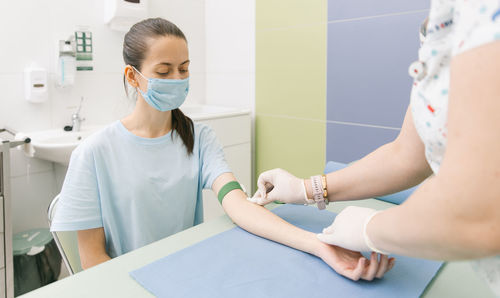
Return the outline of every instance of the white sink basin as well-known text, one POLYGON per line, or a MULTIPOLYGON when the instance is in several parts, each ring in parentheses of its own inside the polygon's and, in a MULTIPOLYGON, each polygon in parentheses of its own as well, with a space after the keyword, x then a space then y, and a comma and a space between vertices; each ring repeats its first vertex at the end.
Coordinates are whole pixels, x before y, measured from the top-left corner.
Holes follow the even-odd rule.
POLYGON ((26 133, 25 135, 29 137, 31 140, 30 146, 32 146, 34 150, 33 157, 58 163, 68 166, 71 154, 71 153, 85 138, 104 127, 102 126, 84 126, 79 132, 65 131, 62 129, 56 129, 26 133))

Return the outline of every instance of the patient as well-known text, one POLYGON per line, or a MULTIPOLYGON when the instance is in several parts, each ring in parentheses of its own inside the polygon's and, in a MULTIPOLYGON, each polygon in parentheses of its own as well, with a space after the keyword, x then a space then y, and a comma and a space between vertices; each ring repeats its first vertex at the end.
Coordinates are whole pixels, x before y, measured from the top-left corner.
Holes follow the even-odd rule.
POLYGON ((159 18, 144 20, 134 25, 125 36, 123 48, 125 88, 136 90, 132 94, 136 99, 136 105, 131 114, 113 123, 87 139, 73 152, 60 197, 60 202, 51 227, 52 231, 77 231, 82 268, 86 269, 113 258, 201 223, 203 218, 202 189, 211 188, 219 198, 225 211, 236 224, 249 232, 306 252, 321 258, 338 273, 354 280, 379 278, 392 267, 394 262, 384 255, 372 254, 370 260, 364 258, 360 253, 347 250, 320 242, 315 234, 293 226, 261 206, 249 202, 245 193, 241 190, 225 160, 222 148, 211 128, 203 124, 195 123, 179 109, 186 97, 189 87, 189 67, 190 63, 186 38, 180 29, 169 21, 159 18))

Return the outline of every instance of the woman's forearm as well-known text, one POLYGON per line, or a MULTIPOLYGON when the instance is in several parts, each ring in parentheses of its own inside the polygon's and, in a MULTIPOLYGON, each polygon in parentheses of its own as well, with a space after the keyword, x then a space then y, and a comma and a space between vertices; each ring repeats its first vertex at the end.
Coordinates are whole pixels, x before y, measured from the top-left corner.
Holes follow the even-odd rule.
POLYGON ((311 254, 318 256, 318 249, 322 244, 316 237, 314 233, 303 230, 285 221, 262 206, 250 202, 246 200, 246 196, 242 191, 236 190, 229 193, 225 198, 222 203, 224 210, 231 218, 235 224, 248 231, 254 234, 311 254))
MULTIPOLYGON (((322 247, 322 243, 317 239, 315 234, 304 230, 294 226, 285 221, 262 206, 252 203, 247 200, 247 196, 242 190, 234 190, 226 194, 222 202, 222 205, 225 211, 236 224, 242 228, 254 234, 283 244, 314 255, 318 255, 318 247, 322 247)), ((232 173, 224 173, 215 180, 212 186, 214 193, 218 194, 221 188, 229 182, 236 180, 232 173)))
MULTIPOLYGON (((361 253, 348 250, 339 247, 326 244, 322 242, 317 238, 315 233, 309 232, 295 226, 285 221, 262 206, 252 203, 247 200, 247 196, 241 189, 233 190, 226 194, 222 202, 222 206, 231 219, 239 226, 249 232, 262 237, 305 252, 316 256, 320 258, 333 269, 338 273, 353 280, 363 279, 366 280, 371 280, 382 277, 384 273, 391 269, 394 264, 394 259, 388 259, 387 256, 381 256, 379 261, 377 254, 372 254, 369 261, 361 253)), ((234 177, 231 173, 226 173, 217 178, 212 187, 214 192, 218 194, 222 187, 230 181, 235 181, 234 177)))

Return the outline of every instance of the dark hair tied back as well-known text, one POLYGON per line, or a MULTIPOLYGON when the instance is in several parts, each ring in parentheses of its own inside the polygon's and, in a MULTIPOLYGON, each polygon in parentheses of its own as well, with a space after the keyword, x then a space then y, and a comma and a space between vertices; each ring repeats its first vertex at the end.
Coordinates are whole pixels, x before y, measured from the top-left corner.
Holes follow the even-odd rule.
MULTIPOLYGON (((148 43, 146 39, 164 36, 174 36, 182 39, 187 42, 186 38, 182 31, 174 24, 162 18, 150 18, 134 24, 124 38, 123 49, 123 57, 126 65, 130 65, 141 71, 142 62, 145 58, 144 56, 148 51, 148 43)), ((187 150, 188 154, 192 154, 194 146, 194 126, 193 121, 182 113, 178 108, 172 111, 172 128, 181 138, 187 150)), ((128 96, 126 80, 123 76, 125 90, 128 96)))

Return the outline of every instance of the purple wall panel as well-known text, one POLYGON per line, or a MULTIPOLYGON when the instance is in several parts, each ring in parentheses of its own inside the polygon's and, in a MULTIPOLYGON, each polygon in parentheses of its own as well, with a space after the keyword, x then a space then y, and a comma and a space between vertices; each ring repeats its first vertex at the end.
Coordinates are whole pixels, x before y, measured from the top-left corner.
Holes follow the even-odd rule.
POLYGON ((382 3, 370 1, 337 1, 329 0, 329 20, 369 17, 362 19, 328 23, 327 44, 327 121, 327 159, 346 163, 360 158, 382 145, 393 140, 400 131, 385 127, 400 128, 409 100, 412 83, 407 71, 410 64, 416 60, 419 46, 418 31, 420 24, 427 16, 427 12, 410 12, 415 10, 428 9, 429 1, 403 1, 387 0, 382 3), (333 123, 331 121, 347 123, 348 124, 333 123), (382 14, 392 14, 385 16, 376 16, 382 14))

